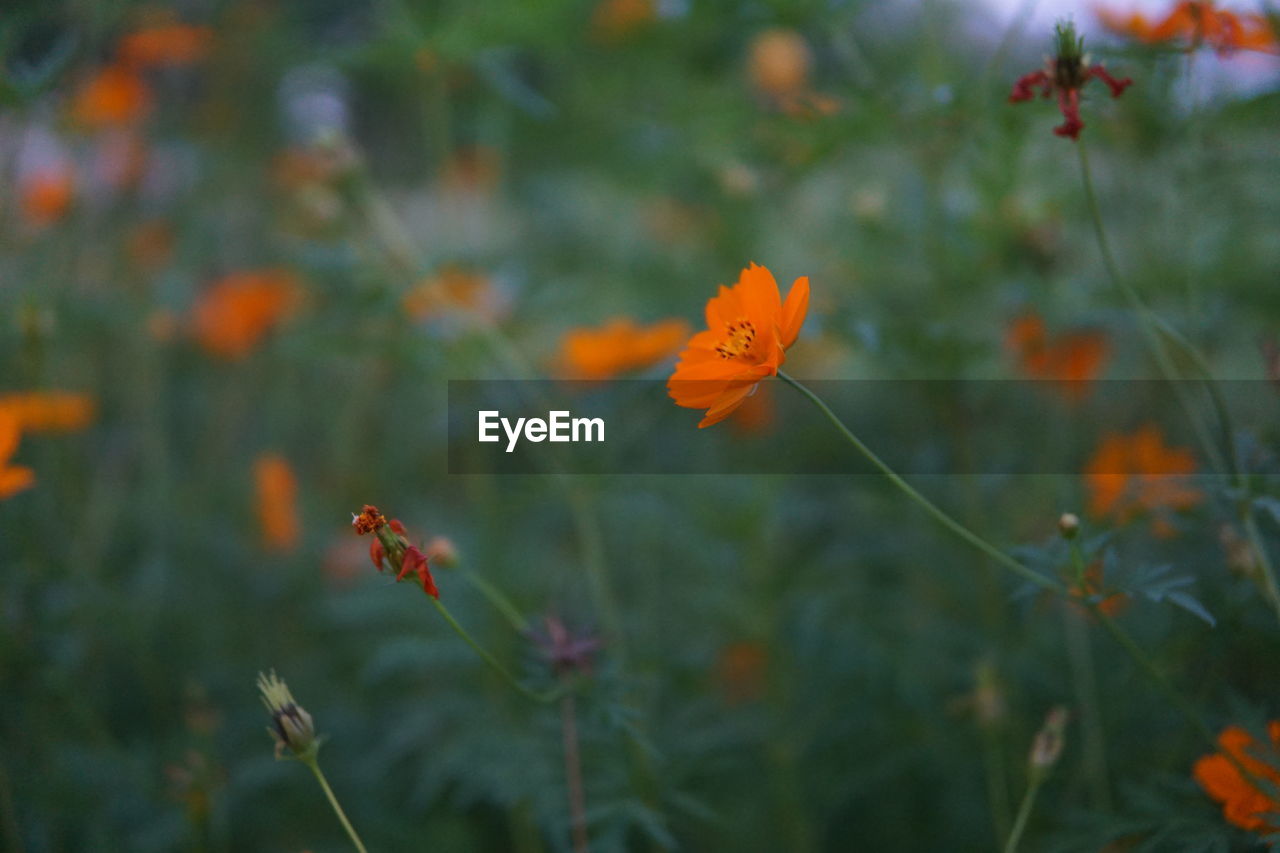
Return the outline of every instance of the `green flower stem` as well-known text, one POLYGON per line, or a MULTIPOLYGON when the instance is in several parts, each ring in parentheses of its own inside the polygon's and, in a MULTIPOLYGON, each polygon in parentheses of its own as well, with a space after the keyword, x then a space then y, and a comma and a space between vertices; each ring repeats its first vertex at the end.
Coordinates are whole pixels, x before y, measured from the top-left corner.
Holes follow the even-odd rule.
POLYGON ((1137 316, 1151 352, 1171 385, 1190 421, 1200 443, 1215 468, 1228 473, 1244 496, 1238 512, 1259 564, 1261 588, 1268 603, 1280 617, 1280 583, 1254 519, 1250 498, 1250 484, 1239 463, 1230 416, 1220 389, 1205 359, 1191 342, 1147 306, 1129 282, 1120 276, 1103 224, 1094 186, 1085 143, 1079 140, 1077 146, 1087 207, 1106 270, 1112 282, 1123 294, 1137 316), (1181 388, 1177 371, 1160 335, 1171 341, 1196 369, 1209 393, 1223 435, 1222 439, 1227 451, 1225 459, 1209 431, 1181 388))
POLYGON ((470 571, 460 571, 462 578, 485 597, 494 608, 500 612, 517 632, 523 633, 529 630, 529 623, 507 596, 485 578, 470 571))
POLYGON ((367 849, 349 820, 336 796, 319 766, 315 748, 306 754, 299 756, 299 760, 308 766, 315 776, 323 790, 329 802, 353 844, 360 853, 367 853, 367 849))
POLYGON ((1016 853, 1027 823, 1033 810, 1038 792, 1043 782, 1045 774, 1038 770, 1033 770, 1025 793, 1016 816, 1014 825, 1003 848, 1004 853, 1016 853))
MULTIPOLYGON (((1087 623, 1075 609, 1065 602, 1061 608, 1068 652, 1078 703, 1081 708, 1081 716, 1086 776, 1090 778, 1097 808, 1110 812, 1112 799, 1110 790, 1105 738, 1102 722, 1101 707, 1093 652, 1087 623)), ((1087 569, 1078 539, 1072 539, 1070 543, 1071 563, 1078 588, 1083 589, 1087 569)))
POLYGON ((810 400, 854 447, 895 486, 946 528, 988 556, 1009 571, 1041 588, 1066 595, 1066 590, 1062 584, 1033 571, 963 525, 932 502, 903 479, 853 433, 822 399, 805 386, 784 372, 779 370, 778 376, 810 400))
MULTIPOLYGON (((1006 554, 956 521, 908 484, 869 448, 857 438, 821 398, 795 379, 779 370, 778 376, 803 394, 819 409, 844 437, 896 486, 944 526, 1015 574, 1059 595, 1069 596, 1070 592, 1064 585, 1040 575, 1006 554)), ((1194 706, 1184 698, 1131 636, 1095 602, 1085 601, 1088 607, 1116 641, 1145 673, 1167 696, 1176 708, 1182 713, 1211 748, 1218 749, 1216 737, 1194 706)), ((1223 753, 1243 775, 1256 781, 1257 777, 1228 753, 1223 753)), ((1084 569, 1078 564, 1075 571, 1080 575, 1084 569)))
POLYGON ((546 704, 554 701, 562 695, 563 690, 559 688, 543 692, 534 691, 523 684, 465 629, 438 598, 429 597, 433 604, 456 634, 460 637, 496 672, 511 686, 531 700, 546 704))

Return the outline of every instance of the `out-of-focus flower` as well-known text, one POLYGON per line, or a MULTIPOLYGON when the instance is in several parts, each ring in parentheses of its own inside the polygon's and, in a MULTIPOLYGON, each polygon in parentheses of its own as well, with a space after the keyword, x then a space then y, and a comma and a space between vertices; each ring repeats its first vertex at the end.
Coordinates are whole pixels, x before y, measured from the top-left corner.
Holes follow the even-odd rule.
MULTIPOLYGON (((1104 583, 1104 569, 1102 560, 1098 559, 1088 565, 1081 578, 1069 584, 1068 591, 1070 596, 1084 602, 1093 602, 1104 615, 1111 616, 1121 611, 1128 602, 1128 594, 1117 592, 1107 593, 1104 583)), ((1074 606, 1084 609, 1082 604, 1073 601, 1074 606)))
POLYGON ((750 641, 738 641, 727 644, 718 652, 715 668, 715 677, 726 702, 731 705, 740 705, 757 700, 765 694, 768 651, 761 643, 750 641))
POLYGON ((164 220, 153 220, 136 225, 130 230, 126 244, 127 254, 135 266, 144 271, 150 272, 164 267, 168 262, 172 254, 174 237, 172 228, 164 220))
POLYGON ((1119 97, 1132 82, 1129 78, 1116 80, 1099 64, 1093 64, 1083 50, 1083 38, 1077 36, 1073 24, 1069 22, 1059 22, 1055 29, 1056 53, 1046 60, 1045 68, 1027 74, 1016 80, 1009 98, 1011 104, 1034 99, 1037 87, 1042 97, 1047 98, 1056 93, 1060 110, 1065 119, 1064 123, 1053 129, 1055 134, 1076 140, 1085 126, 1080 117, 1080 92, 1089 81, 1096 78, 1107 85, 1113 97, 1119 97))
POLYGON ((145 117, 150 111, 152 104, 151 92, 143 78, 132 68, 117 64, 102 68, 78 90, 71 104, 71 116, 75 122, 88 129, 93 130, 130 125, 145 117))
POLYGON ((458 562, 458 551, 452 540, 444 536, 434 536, 426 543, 425 552, 428 561, 445 568, 453 568, 458 562))
POLYGON ((69 167, 45 169, 23 177, 20 182, 20 206, 26 221, 38 228, 46 227, 62 219, 69 209, 74 196, 75 178, 69 167))
POLYGON ((1062 514, 1059 519, 1058 524, 1059 533, 1064 539, 1071 540, 1075 538, 1078 534, 1080 529, 1080 518, 1074 513, 1068 512, 1062 514))
POLYGON ((1280 812, 1280 802, 1257 787, 1257 782, 1239 771, 1241 766, 1253 777, 1273 785, 1280 785, 1280 721, 1272 721, 1267 728, 1271 743, 1260 743, 1245 729, 1234 726, 1226 728, 1218 737, 1221 752, 1199 758, 1194 766, 1194 777, 1204 791, 1214 800, 1223 804, 1223 815, 1228 822, 1243 829, 1264 834, 1280 831, 1275 815, 1280 812))
POLYGON ((254 465, 254 474, 256 487, 257 517, 264 547, 270 551, 285 552, 293 550, 297 544, 300 533, 297 505, 297 481, 292 469, 285 458, 276 453, 264 453, 257 458, 254 465))
POLYGON ((762 379, 777 374, 786 357, 786 350, 795 340, 805 319, 809 297, 808 277, 797 278, 783 303, 776 280, 768 269, 751 263, 732 288, 721 286, 719 294, 708 301, 705 313, 708 328, 690 339, 668 381, 669 394, 679 406, 708 410, 698 427, 703 428, 719 422, 734 412, 762 379))
POLYGON ((404 295, 402 304, 406 313, 418 322, 425 322, 447 314, 471 315, 488 322, 496 321, 502 314, 502 301, 490 278, 483 273, 458 266, 449 265, 442 268, 410 290, 404 295))
POLYGON ((447 160, 441 172, 441 180, 446 189, 481 194, 489 194, 498 186, 502 173, 502 160, 500 152, 492 147, 480 145, 471 145, 458 148, 447 160))
POLYGON ((676 353, 690 333, 689 325, 681 319, 669 319, 642 326, 627 318, 615 318, 601 327, 573 329, 565 334, 561 341, 558 363, 566 373, 575 378, 590 380, 601 380, 614 377, 622 373, 645 368, 659 363, 676 353))
POLYGON ((749 49, 748 72, 753 85, 760 94, 776 98, 798 95, 807 88, 812 61, 812 54, 804 38, 793 29, 771 28, 758 33, 751 42, 749 49))
POLYGON ((540 631, 534 630, 529 632, 530 637, 557 676, 573 674, 590 674, 595 653, 600 647, 600 640, 590 633, 571 631, 557 616, 547 616, 544 620, 544 630, 540 631))
POLYGON ((269 675, 259 673, 257 683, 263 703, 271 715, 273 725, 267 729, 276 741, 276 754, 279 758, 286 748, 299 757, 313 756, 318 744, 312 718, 308 712, 296 703, 286 683, 279 679, 273 669, 269 675))
POLYGON ((213 32, 209 27, 175 23, 163 23, 143 27, 124 36, 119 42, 117 55, 121 61, 137 68, 168 67, 178 67, 198 63, 207 56, 213 40, 213 32))
POLYGON ((1224 55, 1239 50, 1277 52, 1277 36, 1269 20, 1263 15, 1252 13, 1237 13, 1221 8, 1209 0, 1184 0, 1173 5, 1168 14, 1159 20, 1151 20, 1139 12, 1121 12, 1113 8, 1098 6, 1093 10, 1105 29, 1147 45, 1184 41, 1189 51, 1204 45, 1224 55))
POLYGON ((370 546, 370 559, 380 573, 383 569, 384 560, 395 571, 397 583, 412 574, 416 576, 428 596, 438 599, 440 595, 431 573, 428 558, 418 547, 410 543, 404 526, 397 518, 389 521, 372 505, 365 505, 360 515, 353 516, 353 527, 360 536, 371 532, 376 536, 370 546))
MULTIPOLYGON (((1203 493, 1187 482, 1187 476, 1193 474, 1197 467, 1193 453, 1188 449, 1166 447, 1161 431, 1154 425, 1146 425, 1130 435, 1111 433, 1106 436, 1085 468, 1086 483, 1090 494, 1090 512, 1097 517, 1110 517, 1121 524, 1145 512, 1160 513, 1182 511, 1192 508, 1204 499, 1203 493)), ((1157 516, 1155 530, 1158 535, 1171 535, 1174 531, 1165 518, 1157 516)))
POLYGON ((30 433, 39 432, 72 432, 87 428, 93 421, 96 415, 96 404, 93 397, 84 393, 60 391, 31 391, 0 394, 0 412, 15 417, 22 431, 30 433))
POLYGON ((214 283, 201 294, 193 315, 193 329, 195 337, 206 350, 215 355, 233 359, 242 358, 252 351, 264 336, 292 312, 300 295, 300 284, 292 273, 282 270, 257 270, 231 274, 214 283))
POLYGON ((621 40, 631 35, 657 19, 657 0, 601 0, 596 4, 591 17, 591 31, 593 38, 601 42, 613 42, 621 40))
POLYGON ((1049 712, 1042 727, 1035 737, 1029 755, 1029 765, 1033 773, 1042 773, 1052 768, 1059 760, 1065 744, 1065 730, 1070 714, 1065 707, 1057 706, 1049 712))
POLYGON ((1091 382, 1096 379, 1105 364, 1110 349, 1107 337, 1095 332, 1076 332, 1063 334, 1049 338, 1043 318, 1033 312, 1018 317, 1010 323, 1006 336, 1006 345, 1023 373, 1032 379, 1052 381, 1065 398, 1071 401, 1078 401, 1087 393, 1091 382))
POLYGON ((18 447, 21 436, 21 425, 17 417, 11 412, 0 410, 0 501, 11 497, 31 487, 35 482, 34 471, 28 467, 9 464, 18 447))

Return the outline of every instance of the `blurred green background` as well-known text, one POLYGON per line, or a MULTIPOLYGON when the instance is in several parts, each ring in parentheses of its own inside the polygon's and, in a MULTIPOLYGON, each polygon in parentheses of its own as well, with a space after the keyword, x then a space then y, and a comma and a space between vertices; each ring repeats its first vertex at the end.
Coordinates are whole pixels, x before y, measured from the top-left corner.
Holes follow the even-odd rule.
MULTIPOLYGON (((1016 318, 1035 313, 1053 334, 1107 341, 1106 378, 1156 377, 1133 314, 1104 273, 1082 195, 1076 145, 1050 133, 1060 119, 1051 101, 1007 105, 1011 81, 1042 64, 1053 34, 1033 20, 965 2, 629 1, 75 3, 10 3, 0 14, 0 413, 15 393, 73 392, 72 414, 24 415, 13 464, 33 469, 36 485, 0 501, 0 846, 11 851, 342 850, 349 844, 304 768, 274 759, 253 679, 275 667, 327 738, 321 763, 370 850, 571 850, 560 710, 513 692, 449 629, 419 592, 375 572, 347 520, 366 502, 403 521, 415 540, 447 535, 460 553, 458 569, 435 568, 443 600, 469 630, 531 686, 556 683, 536 647, 464 580, 468 571, 496 586, 534 626, 551 613, 601 642, 575 693, 591 850, 991 850, 1003 840, 1026 782, 1026 750, 1051 705, 1093 708, 1089 731, 1073 722, 1062 763, 1044 787, 1023 850, 1246 850, 1259 839, 1229 825, 1190 775, 1206 745, 1079 607, 1027 594, 876 479, 782 477, 449 477, 443 461, 446 379, 560 375, 564 333, 619 317, 700 323, 704 302, 751 260, 813 283, 813 307, 787 369, 808 378, 966 378, 1022 375, 1005 337, 1016 318)), ((1081 12, 1088 47, 1136 84, 1118 101, 1086 89, 1085 130, 1107 232, 1124 276, 1228 378, 1264 378, 1280 314, 1280 99, 1276 56, 1156 48, 1109 37, 1081 12)), ((1085 520, 1128 569, 1172 565, 1217 623, 1135 594, 1119 616, 1216 728, 1276 713, 1275 621, 1240 554, 1228 483, 1206 477, 1203 499, 1162 538, 1144 518, 1085 520)), ((960 519, 1057 572, 1056 518, 1090 501, 1080 477, 983 477, 920 484, 960 519)), ((1277 493, 1274 432, 1239 436, 1260 491, 1277 493)), ((1276 518, 1261 519, 1264 540, 1278 549, 1276 518)), ((779 385, 770 406, 804 404, 779 385)), ((835 433, 807 439, 849 454, 835 433)), ((631 375, 665 378, 670 359, 631 375)), ((938 446, 965 447, 961 425, 938 446)))

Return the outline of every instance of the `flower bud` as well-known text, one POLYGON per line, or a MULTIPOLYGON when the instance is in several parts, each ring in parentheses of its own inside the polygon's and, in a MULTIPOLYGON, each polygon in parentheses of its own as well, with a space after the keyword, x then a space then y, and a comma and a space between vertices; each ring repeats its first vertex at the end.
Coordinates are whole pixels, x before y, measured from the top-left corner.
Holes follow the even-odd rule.
POLYGON ((426 556, 430 562, 445 568, 453 568, 458 562, 458 553, 456 547, 450 538, 442 536, 436 536, 427 542, 425 549, 426 556))
POLYGON ((1058 521, 1058 528, 1060 533, 1063 538, 1069 540, 1074 539, 1078 533, 1080 526, 1080 519, 1076 514, 1068 512, 1061 515, 1058 521))
POLYGON ((1057 762, 1064 748, 1064 731, 1070 715, 1068 709, 1058 705, 1049 712, 1042 727, 1035 737, 1029 755, 1029 764, 1033 773, 1041 773, 1053 767, 1057 762))
POLYGON ((313 722, 309 713, 295 702, 287 685, 279 679, 273 670, 269 675, 259 674, 257 682, 262 700, 272 717, 272 726, 267 729, 276 742, 276 756, 280 757, 286 747, 296 756, 303 758, 313 755, 318 746, 313 722))

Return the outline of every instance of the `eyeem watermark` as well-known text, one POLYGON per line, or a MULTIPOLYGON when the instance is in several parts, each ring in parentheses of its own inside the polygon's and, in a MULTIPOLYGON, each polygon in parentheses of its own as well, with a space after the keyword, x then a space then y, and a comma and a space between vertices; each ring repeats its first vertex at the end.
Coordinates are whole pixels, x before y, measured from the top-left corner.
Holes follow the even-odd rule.
POLYGON ((521 438, 533 442, 605 442, 605 423, 603 418, 574 418, 568 410, 549 411, 547 418, 517 418, 513 423, 510 419, 502 417, 499 410, 480 410, 478 414, 478 442, 500 442, 503 437, 497 433, 500 427, 507 440, 506 453, 512 453, 521 438))

